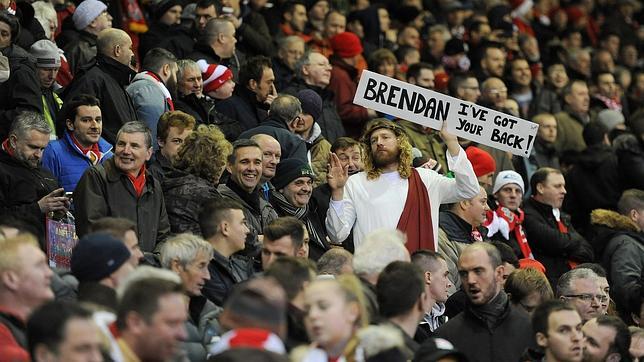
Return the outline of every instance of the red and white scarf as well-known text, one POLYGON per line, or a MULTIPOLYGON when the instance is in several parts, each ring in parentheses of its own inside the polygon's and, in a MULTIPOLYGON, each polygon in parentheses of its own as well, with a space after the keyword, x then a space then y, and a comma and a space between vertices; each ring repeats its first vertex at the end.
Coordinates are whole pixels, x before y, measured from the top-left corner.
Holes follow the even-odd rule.
POLYGON ((154 73, 150 71, 144 71, 143 73, 149 76, 155 80, 157 85, 164 95, 170 111, 174 111, 174 106, 173 101, 171 95, 169 91, 161 79, 154 73))
POLYGON ((499 204, 499 205, 495 212, 499 217, 507 223, 509 232, 514 232, 515 237, 522 253, 523 258, 534 259, 533 255, 526 236, 522 223, 524 220, 525 215, 523 210, 519 208, 517 209, 516 213, 509 209, 499 204))
POLYGON ((96 165, 102 159, 103 155, 100 151, 98 144, 94 144, 87 148, 83 147, 77 140, 72 133, 69 133, 70 137, 72 140, 73 146, 75 146, 78 151, 89 159, 92 165, 96 165))

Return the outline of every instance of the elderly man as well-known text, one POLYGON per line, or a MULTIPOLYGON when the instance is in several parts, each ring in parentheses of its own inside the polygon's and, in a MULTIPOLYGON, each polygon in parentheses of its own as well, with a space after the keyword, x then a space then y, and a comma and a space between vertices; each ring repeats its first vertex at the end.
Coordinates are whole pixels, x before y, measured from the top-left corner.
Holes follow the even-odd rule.
POLYGON ((51 129, 40 114, 29 112, 23 112, 15 119, 9 132, 9 138, 3 141, 0 152, 0 212, 4 214, 12 214, 20 217, 37 228, 40 234, 44 237, 44 218, 49 212, 66 211, 69 206, 69 200, 64 195, 64 190, 58 187, 58 183, 53 175, 45 169, 40 167, 40 162, 45 149, 49 142, 51 129))
POLYGON ((97 165, 87 170, 80 180, 74 193, 74 199, 77 233, 81 236, 87 233, 92 224, 101 218, 107 216, 124 217, 137 223, 137 235, 143 251, 151 253, 170 231, 170 227, 160 184, 146 168, 145 163, 152 156, 152 141, 149 129, 142 122, 128 122, 119 129, 113 158, 101 165, 97 165))
POLYGON ((581 80, 571 80, 563 89, 562 93, 565 105, 562 112, 555 114, 557 121, 557 137, 555 145, 559 152, 563 152, 571 150, 578 151, 584 150, 586 146, 583 136, 583 129, 591 120, 591 116, 589 112, 590 102, 589 90, 585 81, 581 80))
MULTIPOLYGON (((56 129, 55 122, 58 117, 58 113, 62 105, 62 101, 54 91, 54 86, 58 72, 61 66, 61 56, 55 43, 47 39, 43 39, 36 42, 31 46, 30 51, 31 55, 36 59, 36 69, 42 93, 43 115, 45 119, 49 124, 53 131, 56 129)), ((55 138, 55 134, 52 134, 52 138, 55 138)))
POLYGON ((343 241, 353 229, 355 247, 357 248, 366 234, 377 228, 398 229, 406 233, 408 240, 406 247, 412 251, 423 248, 436 249, 435 241, 438 237, 438 213, 440 203, 450 203, 474 197, 480 190, 477 179, 464 151, 460 147, 456 137, 450 134, 443 128, 441 135, 449 151, 448 160, 449 166, 455 175, 455 179, 449 179, 429 169, 414 169, 411 165, 411 147, 407 137, 401 127, 391 121, 380 119, 373 122, 364 134, 362 141, 369 150, 366 154, 365 171, 353 177, 348 178, 348 167, 342 167, 337 155, 332 155, 328 183, 332 190, 332 199, 327 213, 326 226, 331 241, 338 243, 343 241))
POLYGON ((53 272, 48 265, 46 256, 40 249, 38 243, 34 237, 28 234, 23 234, 13 238, 0 240, 0 247, 2 251, 2 258, 0 258, 0 356, 12 358, 11 360, 24 361, 29 361, 29 355, 27 351, 27 339, 25 333, 27 319, 34 310, 49 300, 53 299, 54 295, 50 287, 53 272))
POLYGON ((524 203, 525 218, 524 224, 526 233, 530 236, 530 245, 535 258, 545 266, 547 276, 552 286, 556 285, 559 277, 570 269, 576 263, 592 261, 593 257, 593 252, 591 247, 588 243, 572 226, 569 215, 560 210, 566 194, 565 180, 560 170, 549 168, 543 168, 536 171, 529 182, 533 191, 533 196, 524 203))
POLYGON ((502 288, 504 267, 498 249, 489 243, 475 243, 465 248, 459 258, 458 265, 458 270, 464 290, 467 296, 466 309, 437 330, 436 336, 450 341, 471 360, 506 361, 517 361, 525 349, 532 344, 533 336, 530 329, 530 321, 528 315, 512 306, 502 288))
POLYGON ((601 305, 609 297, 600 289, 599 279, 598 275, 590 269, 584 268, 579 268, 568 271, 559 278, 556 287, 556 295, 563 301, 576 308, 580 315, 584 323, 591 319, 601 315, 601 305))
POLYGON ((312 196, 313 186, 316 176, 310 166, 306 163, 297 159, 286 159, 278 164, 276 174, 272 182, 275 188, 271 193, 271 202, 279 216, 292 216, 301 220, 305 225, 310 238, 309 249, 309 257, 317 261, 330 247, 326 239, 326 230, 323 223, 325 215, 321 213, 316 201, 312 196))
POLYGON ((61 115, 65 122, 65 131, 60 139, 49 143, 42 156, 43 167, 49 170, 57 179, 60 185, 68 192, 73 192, 79 180, 86 169, 94 165, 103 163, 113 156, 112 147, 106 140, 101 137, 102 131, 102 114, 99 100, 93 96, 81 94, 67 102, 62 110, 61 115))
POLYGON ((345 135, 344 127, 337 111, 333 93, 328 87, 331 77, 331 71, 332 67, 326 57, 320 53, 316 52, 309 52, 303 56, 297 64, 296 69, 297 78, 292 82, 291 86, 285 89, 284 92, 289 94, 296 95, 301 91, 305 89, 309 89, 316 92, 322 99, 322 111, 319 117, 315 120, 319 126, 324 137, 332 143, 338 138, 345 135))
POLYGON ((92 95, 99 99, 103 113, 104 136, 106 140, 112 144, 116 144, 116 134, 121 126, 127 122, 137 120, 137 114, 134 106, 125 88, 136 73, 136 59, 132 49, 132 41, 127 33, 119 29, 105 29, 97 37, 98 52, 95 63, 89 69, 76 75, 64 93, 64 98, 66 102, 81 94, 87 94, 92 95))
POLYGON ((278 47, 277 56, 272 58, 273 69, 275 76, 275 84, 276 88, 281 90, 287 88, 294 80, 296 75, 295 70, 300 59, 305 53, 305 44, 303 39, 295 35, 291 35, 278 40, 278 47))

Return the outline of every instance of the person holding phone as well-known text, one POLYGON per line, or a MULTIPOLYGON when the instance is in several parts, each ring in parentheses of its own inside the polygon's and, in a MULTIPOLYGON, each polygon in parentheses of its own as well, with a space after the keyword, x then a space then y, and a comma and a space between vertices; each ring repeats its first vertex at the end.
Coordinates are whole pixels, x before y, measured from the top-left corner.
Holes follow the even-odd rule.
POLYGON ((64 196, 64 189, 59 187, 57 180, 51 173, 40 166, 43 151, 49 142, 51 130, 41 114, 33 112, 24 112, 16 117, 9 132, 9 137, 2 142, 0 153, 0 214, 10 214, 20 218, 36 227, 41 239, 44 235, 45 215, 51 212, 66 212, 70 206, 68 198, 64 196))

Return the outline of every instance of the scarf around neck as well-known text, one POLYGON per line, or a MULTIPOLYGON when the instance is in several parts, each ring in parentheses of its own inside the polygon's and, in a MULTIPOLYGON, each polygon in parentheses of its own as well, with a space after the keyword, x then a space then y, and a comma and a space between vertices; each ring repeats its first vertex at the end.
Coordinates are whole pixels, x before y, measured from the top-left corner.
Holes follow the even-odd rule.
POLYGON ((301 208, 296 207, 289 203, 286 199, 280 192, 274 191, 272 193, 274 204, 276 208, 291 216, 295 217, 305 223, 307 229, 309 233, 310 240, 314 242, 318 245, 326 249, 317 230, 314 226, 309 215, 309 211, 308 204, 301 208))

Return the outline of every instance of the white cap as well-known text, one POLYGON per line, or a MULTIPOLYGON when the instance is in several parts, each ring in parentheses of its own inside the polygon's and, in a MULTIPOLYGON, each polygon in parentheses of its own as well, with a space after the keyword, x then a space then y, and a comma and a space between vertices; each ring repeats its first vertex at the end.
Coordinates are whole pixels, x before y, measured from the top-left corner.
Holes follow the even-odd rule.
POLYGON ((497 175, 494 185, 493 190, 493 194, 499 191, 503 187, 508 184, 514 183, 518 185, 523 193, 525 194, 524 182, 521 176, 517 172, 510 170, 502 171, 497 175))

